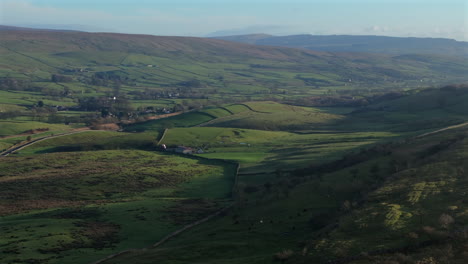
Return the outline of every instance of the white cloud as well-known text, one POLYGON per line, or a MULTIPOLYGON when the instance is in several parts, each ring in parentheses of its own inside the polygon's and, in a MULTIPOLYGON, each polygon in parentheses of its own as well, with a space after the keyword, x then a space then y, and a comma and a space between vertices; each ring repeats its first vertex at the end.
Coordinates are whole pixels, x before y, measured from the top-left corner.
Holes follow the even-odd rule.
POLYGON ((365 32, 374 33, 378 33, 389 32, 393 31, 389 28, 391 27, 385 26, 374 25, 370 27, 364 29, 365 32))

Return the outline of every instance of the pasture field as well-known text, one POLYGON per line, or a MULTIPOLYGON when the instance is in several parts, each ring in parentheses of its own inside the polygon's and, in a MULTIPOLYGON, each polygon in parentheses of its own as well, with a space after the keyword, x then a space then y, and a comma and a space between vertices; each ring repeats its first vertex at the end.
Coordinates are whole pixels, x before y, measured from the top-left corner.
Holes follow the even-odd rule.
POLYGON ((0 104, 0 113, 4 112, 13 111, 21 111, 26 110, 26 108, 15 104, 0 104))
POLYGON ((230 105, 226 105, 225 108, 231 112, 235 114, 237 114, 237 113, 249 110, 245 105, 241 104, 234 104, 230 105))
POLYGON ((2 137, 20 134, 26 132, 30 130, 41 129, 48 129, 48 131, 64 131, 72 129, 72 127, 66 125, 60 124, 53 124, 42 122, 27 121, 13 120, 14 121, 6 120, 0 120, 0 137, 2 137))
POLYGON ((53 138, 36 143, 20 151, 18 154, 23 155, 40 154, 45 153, 82 151, 105 150, 119 150, 130 149, 151 150, 155 149, 157 139, 160 135, 156 132, 142 133, 126 133, 111 131, 95 131, 92 130, 70 135, 53 138))
POLYGON ((0 90, 0 104, 23 105, 33 105, 42 100, 45 104, 54 106, 57 105, 68 106, 72 106, 76 104, 72 99, 68 98, 53 98, 42 94, 38 92, 22 91, 10 91, 0 90))
POLYGON ((224 127, 233 127, 254 129, 267 130, 281 130, 283 131, 317 129, 323 129, 331 126, 344 118, 342 115, 331 114, 317 109, 318 108, 310 108, 293 106, 272 102, 249 102, 244 104, 251 111, 244 111, 238 112, 233 115, 227 116, 210 122, 209 126, 224 127))
POLYGON ((1 198, 0 211, 1 216, 0 257, 5 263, 16 262, 59 263, 88 263, 123 249, 145 247, 184 225, 199 219, 227 205, 231 200, 231 191, 236 169, 236 165, 216 161, 159 154, 153 152, 130 150, 107 150, 103 151, 64 152, 20 157, 7 157, 0 159, 0 194, 1 198))
POLYGON ((53 124, 42 122, 35 121, 17 120, 0 120, 0 133, 2 133, 0 137, 0 152, 18 143, 25 142, 30 139, 33 139, 69 132, 73 130, 82 126, 82 124, 74 124, 70 125, 58 124, 53 124))
POLYGON ((216 127, 224 127, 229 128, 233 127, 250 129, 286 131, 297 130, 332 130, 335 125, 345 118, 346 116, 330 113, 333 110, 308 107, 300 107, 287 105, 274 102, 251 102, 243 104, 226 105, 222 107, 211 107, 198 111, 188 113, 181 115, 159 120, 155 120, 131 125, 125 127, 125 131, 161 131, 166 128, 181 127, 205 126, 216 127))
POLYGON ((206 113, 216 118, 218 118, 230 115, 232 114, 227 110, 222 108, 214 107, 212 108, 206 108, 201 111, 204 113, 206 113))
POLYGON ((269 131, 233 128, 205 127, 195 127, 191 128, 175 128, 167 130, 164 139, 159 143, 171 146, 183 145, 198 149, 202 149, 204 153, 198 155, 202 157, 217 158, 241 162, 241 171, 260 172, 264 170, 271 171, 278 169, 289 170, 316 162, 326 162, 337 158, 348 151, 381 141, 400 136, 400 134, 384 132, 324 133, 306 133, 302 134, 280 131, 269 131))
POLYGON ((463 196, 467 185, 466 178, 468 147, 466 136, 468 129, 464 127, 421 137, 373 146, 326 165, 320 165, 294 172, 277 172, 270 174, 240 174, 236 206, 224 216, 210 221, 210 225, 200 225, 157 248, 125 254, 104 263, 129 263, 143 264, 155 263, 272 263, 279 253, 289 251, 286 263, 324 263, 335 260, 346 260, 350 263, 380 263, 384 261, 406 259, 415 263, 432 259, 444 259, 453 263, 463 263, 466 259, 466 237, 463 232, 467 222, 466 202, 463 196), (349 256, 359 256, 355 259, 348 259, 349 256), (405 247, 413 247, 408 252, 405 247))
POLYGON ((189 127, 201 124, 209 121, 213 119, 212 116, 205 113, 197 112, 191 112, 185 114, 157 120, 153 120, 140 123, 132 124, 124 127, 124 131, 134 132, 153 131, 160 132, 165 131, 163 130, 167 128, 178 127, 189 127))

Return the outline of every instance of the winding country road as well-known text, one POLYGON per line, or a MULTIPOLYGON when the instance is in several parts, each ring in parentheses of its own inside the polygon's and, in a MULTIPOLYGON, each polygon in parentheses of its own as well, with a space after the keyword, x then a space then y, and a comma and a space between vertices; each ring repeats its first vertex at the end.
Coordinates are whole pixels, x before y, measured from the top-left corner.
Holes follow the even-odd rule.
POLYGON ((5 157, 20 150, 36 143, 44 140, 63 136, 80 133, 90 131, 92 131, 88 128, 81 128, 68 132, 62 133, 60 134, 47 136, 34 139, 30 141, 20 143, 11 147, 8 149, 0 153, 0 157, 5 157))
POLYGON ((466 123, 463 123, 456 125, 449 126, 441 129, 439 129, 435 131, 429 132, 416 136, 416 138, 419 138, 434 134, 439 133, 444 131, 461 127, 468 125, 468 122, 464 122, 466 123))
MULTIPOLYGON (((44 140, 57 137, 69 135, 88 131, 91 131, 91 128, 87 127, 83 127, 85 128, 81 128, 75 129, 69 132, 62 133, 55 135, 46 136, 34 139, 30 141, 20 143, 11 147, 4 151, 0 153, 0 157, 5 157, 31 145, 44 140)), ((167 114, 159 115, 148 117, 147 121, 155 120, 160 119, 166 118, 178 115, 185 113, 181 111, 180 112, 176 112, 167 114)), ((8 138, 20 136, 26 136, 31 134, 18 134, 20 135, 15 135, 4 137, 2 138, 8 138)), ((125 124, 136 123, 134 122, 129 122, 125 124)), ((95 130, 93 131, 97 131, 99 130, 95 130)))

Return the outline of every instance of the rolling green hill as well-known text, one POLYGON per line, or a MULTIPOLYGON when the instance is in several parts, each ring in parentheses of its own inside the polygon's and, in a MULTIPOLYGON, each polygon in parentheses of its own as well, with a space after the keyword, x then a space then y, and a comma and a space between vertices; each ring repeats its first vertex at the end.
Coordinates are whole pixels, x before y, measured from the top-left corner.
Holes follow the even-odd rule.
POLYGON ((275 47, 258 46, 229 42, 221 40, 184 37, 168 37, 98 33, 13 30, 0 31, 1 36, 0 45, 0 77, 20 78, 32 81, 34 86, 44 87, 44 82, 49 82, 52 74, 63 74, 72 79, 59 79, 57 90, 66 87, 76 93, 86 89, 97 90, 93 85, 101 86, 108 81, 112 82, 119 81, 122 86, 122 91, 141 91, 148 87, 163 88, 168 86, 191 89, 205 94, 214 89, 231 94, 279 93, 288 92, 314 93, 324 87, 357 86, 376 87, 394 82, 393 87, 409 86, 411 82, 423 80, 431 83, 445 83, 466 80, 465 75, 468 67, 465 59, 453 57, 433 56, 427 59, 423 57, 359 54, 340 54, 275 47))

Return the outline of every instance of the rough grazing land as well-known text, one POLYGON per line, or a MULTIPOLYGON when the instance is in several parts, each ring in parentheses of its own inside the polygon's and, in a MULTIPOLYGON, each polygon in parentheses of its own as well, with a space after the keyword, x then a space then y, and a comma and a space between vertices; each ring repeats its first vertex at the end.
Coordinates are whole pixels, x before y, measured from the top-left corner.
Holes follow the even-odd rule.
POLYGON ((167 234, 186 224, 197 220, 225 206, 230 200, 235 171, 235 165, 220 162, 158 154, 152 152, 129 150, 117 151, 101 151, 64 152, 20 157, 5 157, 0 160, 0 207, 2 235, 0 237, 1 258, 7 262, 64 263, 87 263, 122 249, 143 247, 153 243, 167 234))

